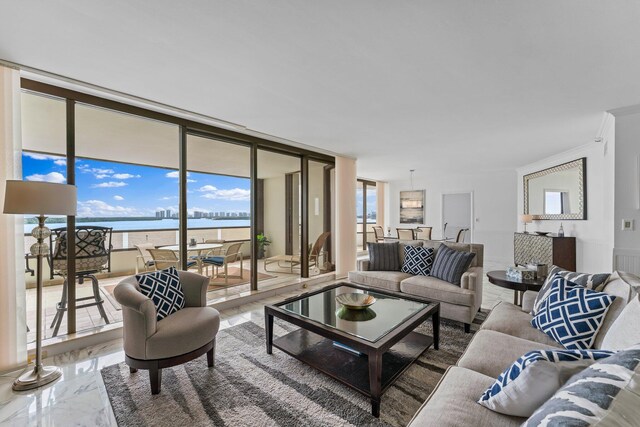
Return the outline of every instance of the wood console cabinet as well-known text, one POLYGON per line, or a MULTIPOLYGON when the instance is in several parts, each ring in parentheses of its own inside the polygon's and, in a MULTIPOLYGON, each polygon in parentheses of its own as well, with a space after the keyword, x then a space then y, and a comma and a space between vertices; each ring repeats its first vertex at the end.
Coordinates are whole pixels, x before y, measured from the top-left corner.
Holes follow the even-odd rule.
POLYGON ((537 262, 546 264, 550 267, 552 264, 570 271, 576 271, 576 241, 575 237, 568 237, 542 236, 531 233, 514 233, 514 263, 517 265, 525 265, 531 262, 537 262))

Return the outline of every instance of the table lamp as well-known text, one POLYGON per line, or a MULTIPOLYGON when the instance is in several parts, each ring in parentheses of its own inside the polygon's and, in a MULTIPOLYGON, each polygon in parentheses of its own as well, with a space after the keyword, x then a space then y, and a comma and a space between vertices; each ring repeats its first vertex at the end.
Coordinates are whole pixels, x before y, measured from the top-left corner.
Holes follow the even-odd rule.
POLYGON ((46 215, 66 215, 75 216, 77 204, 77 187, 70 185, 29 181, 7 180, 4 207, 4 214, 37 214, 38 224, 32 231, 32 235, 38 241, 30 247, 30 253, 37 258, 36 270, 37 280, 36 350, 35 367, 28 367, 23 374, 14 382, 13 389, 17 391, 30 390, 52 382, 59 378, 63 372, 56 366, 42 366, 41 344, 42 335, 42 257, 48 255, 49 250, 48 245, 43 241, 51 235, 51 231, 45 226, 46 215))
POLYGON ((531 223, 532 222, 534 218, 533 215, 527 214, 522 214, 521 216, 520 214, 520 219, 524 225, 524 233, 527 234, 528 234, 528 232, 526 228, 527 224, 531 223))

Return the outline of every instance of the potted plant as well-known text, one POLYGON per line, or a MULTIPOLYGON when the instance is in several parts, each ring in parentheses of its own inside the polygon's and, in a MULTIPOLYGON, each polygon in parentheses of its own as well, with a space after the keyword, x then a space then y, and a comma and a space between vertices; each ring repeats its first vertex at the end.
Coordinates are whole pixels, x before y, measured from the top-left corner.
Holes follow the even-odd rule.
POLYGON ((256 238, 258 246, 258 258, 262 260, 265 256, 265 247, 270 245, 271 241, 262 233, 261 233, 256 236, 256 238))

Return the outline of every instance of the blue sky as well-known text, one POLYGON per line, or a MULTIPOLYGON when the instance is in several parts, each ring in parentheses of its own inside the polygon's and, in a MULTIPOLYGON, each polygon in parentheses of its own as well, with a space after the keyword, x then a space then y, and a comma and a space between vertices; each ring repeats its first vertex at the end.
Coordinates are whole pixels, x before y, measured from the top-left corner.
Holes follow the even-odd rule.
MULTIPOLYGON (((374 188, 368 186, 367 191, 367 210, 368 214, 376 212, 377 208, 377 193, 374 188)), ((362 217, 363 205, 363 189, 357 189, 356 194, 356 213, 358 217, 362 217)))
MULTIPOLYGON (((176 170, 103 161, 83 159, 76 159, 76 184, 78 188, 78 217, 107 217, 154 216, 157 209, 165 209, 178 210, 178 174, 176 170)), ((199 173, 188 173, 188 210, 191 215, 194 210, 207 211, 249 212, 250 208, 250 179, 199 173)), ((66 158, 36 153, 23 152, 23 180, 42 181, 62 183, 66 182, 66 158)))

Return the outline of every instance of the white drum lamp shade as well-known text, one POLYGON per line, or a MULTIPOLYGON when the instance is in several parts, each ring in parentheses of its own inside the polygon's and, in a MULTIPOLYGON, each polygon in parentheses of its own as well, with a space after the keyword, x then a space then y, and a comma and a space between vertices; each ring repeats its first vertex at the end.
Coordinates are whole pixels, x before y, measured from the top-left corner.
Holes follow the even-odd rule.
POLYGON ((4 207, 4 214, 60 215, 75 216, 77 211, 77 188, 72 185, 31 181, 8 180, 6 183, 6 189, 4 207))

